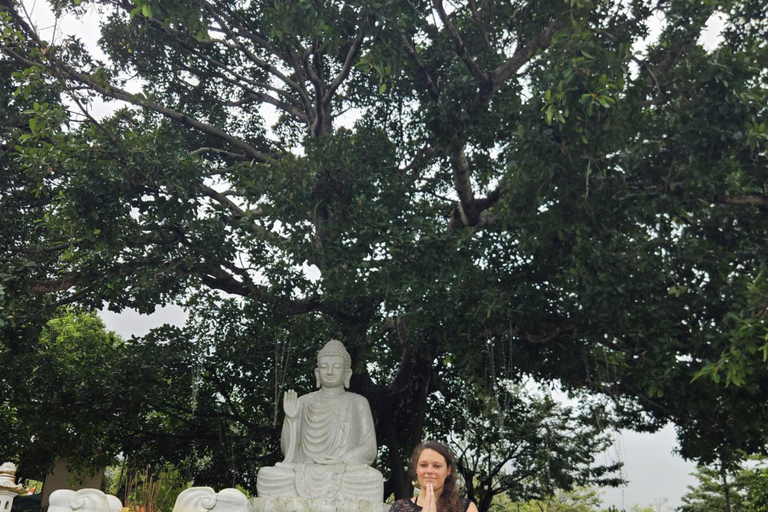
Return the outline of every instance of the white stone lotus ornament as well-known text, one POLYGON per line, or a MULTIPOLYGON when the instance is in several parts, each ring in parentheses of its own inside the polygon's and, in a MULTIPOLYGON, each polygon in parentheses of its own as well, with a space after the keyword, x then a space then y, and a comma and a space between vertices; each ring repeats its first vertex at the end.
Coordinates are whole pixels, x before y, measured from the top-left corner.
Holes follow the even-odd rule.
POLYGON ((119 498, 113 495, 107 494, 106 496, 109 508, 109 512, 122 512, 122 503, 119 498))
POLYGON ((108 495, 97 489, 87 488, 76 491, 65 489, 59 489, 50 494, 48 512, 120 512, 122 509, 122 503, 116 496, 108 495))
POLYGON ((211 487, 194 487, 182 491, 177 498, 173 512, 248 512, 248 501, 246 496, 238 490, 233 488, 225 489, 217 493, 211 487))

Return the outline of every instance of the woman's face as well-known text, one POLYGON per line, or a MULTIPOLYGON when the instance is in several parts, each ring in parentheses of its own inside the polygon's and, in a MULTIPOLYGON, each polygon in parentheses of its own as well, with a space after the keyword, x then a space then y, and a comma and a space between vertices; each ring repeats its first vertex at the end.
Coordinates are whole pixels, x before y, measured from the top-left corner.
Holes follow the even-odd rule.
POLYGON ((431 449, 424 449, 421 453, 419 457, 416 469, 417 478, 423 493, 427 489, 427 485, 431 484, 435 492, 438 493, 442 491, 446 479, 451 472, 451 468, 447 464, 445 458, 439 453, 431 449))

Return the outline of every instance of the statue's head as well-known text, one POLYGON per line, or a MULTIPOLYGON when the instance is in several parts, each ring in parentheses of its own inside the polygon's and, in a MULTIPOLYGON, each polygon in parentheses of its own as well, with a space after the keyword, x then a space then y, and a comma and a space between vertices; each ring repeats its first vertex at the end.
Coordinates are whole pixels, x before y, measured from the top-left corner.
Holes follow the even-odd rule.
POLYGON ((330 340, 317 354, 317 366, 315 370, 316 382, 316 387, 336 388, 342 386, 349 389, 352 372, 351 367, 351 357, 341 342, 337 340, 330 340))

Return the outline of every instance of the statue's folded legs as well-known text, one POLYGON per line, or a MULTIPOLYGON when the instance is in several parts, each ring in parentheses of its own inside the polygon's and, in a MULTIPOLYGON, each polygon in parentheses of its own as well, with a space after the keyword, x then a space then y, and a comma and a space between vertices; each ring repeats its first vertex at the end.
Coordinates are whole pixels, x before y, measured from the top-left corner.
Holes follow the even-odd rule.
POLYGON ((278 464, 277 466, 262 468, 257 477, 257 489, 259 497, 304 498, 308 499, 327 498, 335 499, 366 500, 380 503, 383 498, 383 478, 380 472, 370 467, 359 465, 351 466, 341 465, 335 466, 308 464, 278 464))

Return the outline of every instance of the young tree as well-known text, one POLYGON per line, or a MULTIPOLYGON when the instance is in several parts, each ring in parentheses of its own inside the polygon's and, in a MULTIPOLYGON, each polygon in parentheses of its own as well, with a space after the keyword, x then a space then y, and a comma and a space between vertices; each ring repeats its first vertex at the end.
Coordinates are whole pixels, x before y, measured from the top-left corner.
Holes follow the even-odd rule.
POLYGON ((706 511, 745 512, 751 509, 750 505, 752 492, 759 485, 760 475, 764 470, 764 464, 750 467, 739 466, 730 468, 722 464, 718 466, 699 466, 694 474, 698 481, 697 486, 688 486, 688 492, 682 497, 683 505, 679 508, 680 512, 702 512, 706 511))

